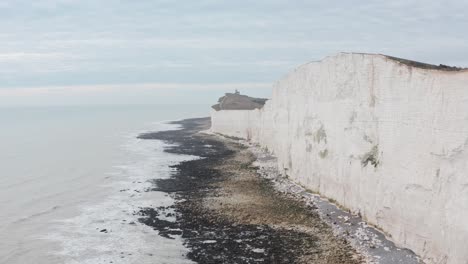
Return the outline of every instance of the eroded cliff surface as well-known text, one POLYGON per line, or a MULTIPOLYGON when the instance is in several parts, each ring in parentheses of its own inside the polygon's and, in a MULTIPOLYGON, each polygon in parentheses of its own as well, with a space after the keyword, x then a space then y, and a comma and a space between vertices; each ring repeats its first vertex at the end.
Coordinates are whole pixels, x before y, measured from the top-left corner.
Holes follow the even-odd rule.
POLYGON ((366 220, 382 229, 398 244, 413 250, 429 263, 468 263, 468 252, 465 245, 468 236, 468 71, 459 69, 423 68, 382 55, 341 53, 323 60, 302 65, 275 84, 272 99, 261 109, 250 110, 212 111, 212 131, 232 136, 246 138, 266 148, 278 157, 278 167, 296 181, 310 189, 335 200, 340 204, 363 216, 366 220))

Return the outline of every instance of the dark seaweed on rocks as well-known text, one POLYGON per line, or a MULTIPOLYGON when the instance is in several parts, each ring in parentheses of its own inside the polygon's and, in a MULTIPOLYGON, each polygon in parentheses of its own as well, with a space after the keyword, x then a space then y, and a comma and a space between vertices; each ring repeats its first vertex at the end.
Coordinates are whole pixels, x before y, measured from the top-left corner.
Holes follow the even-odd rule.
POLYGON ((170 238, 180 233, 190 251, 187 257, 192 260, 201 263, 296 263, 301 256, 312 253, 317 239, 311 235, 305 235, 293 230, 278 230, 266 225, 238 224, 205 208, 201 201, 208 194, 215 195, 216 191, 213 183, 223 180, 223 174, 213 168, 234 154, 222 142, 208 137, 196 135, 196 132, 208 128, 209 124, 209 119, 192 119, 174 123, 182 125, 182 130, 141 134, 138 138, 147 139, 158 139, 175 145, 168 147, 165 151, 171 153, 201 156, 201 159, 186 161, 174 166, 176 170, 172 178, 154 180, 155 186, 152 190, 165 192, 170 194, 175 198, 176 202, 173 208, 143 208, 137 213, 141 216, 140 222, 152 227, 163 237, 170 238), (176 217, 175 222, 164 220, 163 216, 169 209, 174 209, 176 217))

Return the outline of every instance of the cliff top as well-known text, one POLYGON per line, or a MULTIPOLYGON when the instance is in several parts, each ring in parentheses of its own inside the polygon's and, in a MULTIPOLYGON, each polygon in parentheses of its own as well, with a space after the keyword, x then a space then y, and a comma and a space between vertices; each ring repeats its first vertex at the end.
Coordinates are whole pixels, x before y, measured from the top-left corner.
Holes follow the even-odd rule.
POLYGON ((433 64, 425 63, 407 59, 391 56, 383 54, 371 53, 348 52, 341 52, 332 56, 328 56, 322 60, 316 61, 311 62, 320 62, 326 59, 336 57, 340 55, 360 55, 372 57, 380 57, 386 59, 411 67, 428 70, 433 70, 449 72, 468 72, 468 68, 462 67, 450 66, 442 64, 437 65, 433 64))
POLYGON ((263 107, 267 99, 250 97, 245 95, 241 95, 237 90, 235 93, 226 93, 224 97, 219 98, 218 103, 212 106, 213 109, 217 111, 224 110, 248 110, 259 109, 263 107))
POLYGON ((391 56, 386 55, 382 55, 388 58, 394 60, 406 65, 419 68, 425 69, 429 69, 447 71, 459 71, 466 70, 466 68, 457 67, 453 66, 450 66, 442 64, 436 65, 409 60, 391 56))

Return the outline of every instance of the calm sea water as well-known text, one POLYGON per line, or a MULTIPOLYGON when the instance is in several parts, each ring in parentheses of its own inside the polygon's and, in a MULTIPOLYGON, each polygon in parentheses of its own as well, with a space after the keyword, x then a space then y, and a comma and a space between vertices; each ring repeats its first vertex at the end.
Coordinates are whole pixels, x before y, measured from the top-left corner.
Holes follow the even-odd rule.
POLYGON ((14 108, 0 108, 0 263, 185 263, 185 250, 180 239, 162 239, 151 229, 138 223, 133 213, 138 207, 172 204, 172 199, 165 194, 156 192, 146 193, 141 191, 150 186, 149 179, 169 177, 171 172, 168 165, 194 157, 167 154, 163 152, 164 144, 158 141, 139 140, 135 137, 142 132, 177 128, 162 121, 208 116, 210 107, 202 105, 165 105, 161 106, 93 106, 14 108))

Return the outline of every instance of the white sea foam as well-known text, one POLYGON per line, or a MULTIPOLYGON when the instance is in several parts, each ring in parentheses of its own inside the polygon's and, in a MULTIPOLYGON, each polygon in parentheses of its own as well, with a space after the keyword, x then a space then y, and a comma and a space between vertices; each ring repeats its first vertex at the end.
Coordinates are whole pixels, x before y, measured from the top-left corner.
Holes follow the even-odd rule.
MULTIPOLYGON (((156 263, 191 263, 184 256, 187 252, 180 238, 169 239, 158 236, 156 231, 149 227, 138 222, 139 216, 134 214, 141 208, 147 207, 170 206, 175 202, 171 197, 162 192, 144 192, 153 186, 150 180, 169 178, 172 170, 169 165, 196 158, 197 157, 171 154, 163 152, 165 144, 156 140, 144 140, 136 139, 133 135, 123 147, 129 162, 115 167, 111 174, 114 179, 109 185, 114 194, 98 204, 83 207, 79 216, 59 221, 55 232, 47 236, 47 239, 61 241, 62 249, 53 253, 63 257, 65 263, 156 263)), ((172 125, 157 124, 157 130, 175 129, 172 125)))

